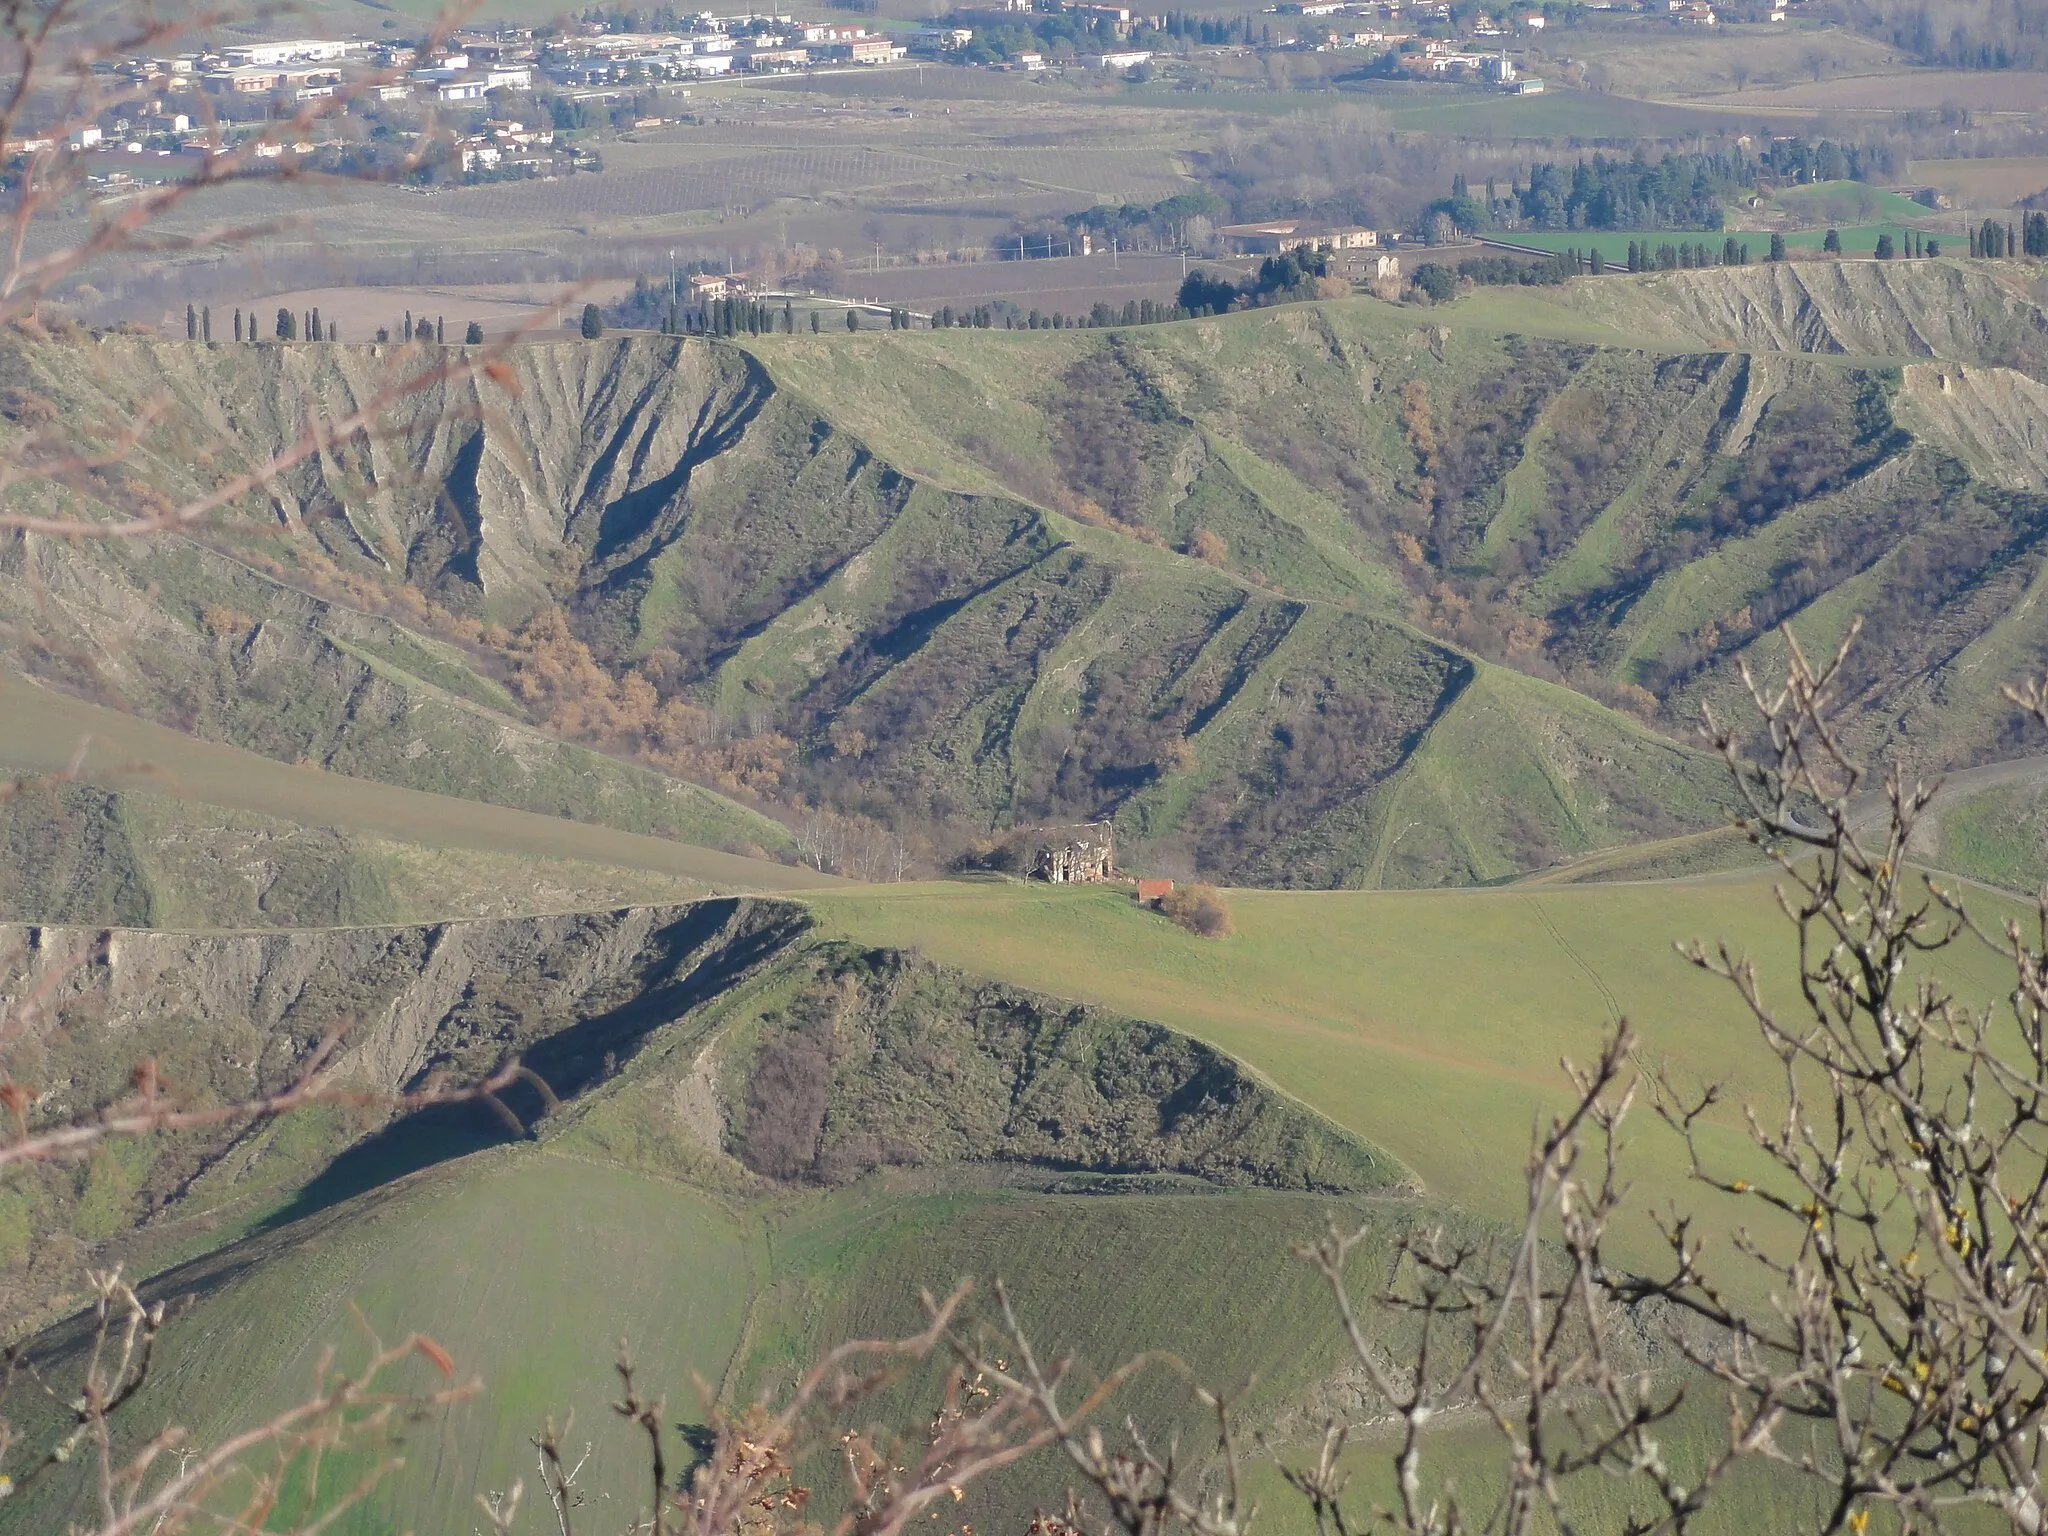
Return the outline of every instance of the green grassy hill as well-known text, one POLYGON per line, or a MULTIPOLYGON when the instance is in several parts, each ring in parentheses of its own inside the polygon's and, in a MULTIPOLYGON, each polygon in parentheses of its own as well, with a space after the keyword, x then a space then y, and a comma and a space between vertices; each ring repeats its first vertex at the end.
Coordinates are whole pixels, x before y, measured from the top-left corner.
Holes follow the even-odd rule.
MULTIPOLYGON (((0 1190, 0 1280, 15 1316, 62 1313, 85 1265, 121 1262, 188 1307, 130 1431, 177 1413, 214 1435, 298 1392, 321 1344, 424 1327, 492 1390, 412 1435, 407 1466, 346 1529, 453 1529, 529 1464, 538 1420, 575 1408, 596 1509, 628 1514, 642 1471, 603 1406, 620 1333, 687 1424, 693 1374, 733 1403, 848 1332, 909 1327, 917 1287, 1003 1274, 1039 1332, 1091 1368, 1166 1343, 1223 1386, 1259 1375, 1245 1414, 1286 1446, 1328 1405, 1372 1417, 1289 1246, 1336 1213, 1391 1236, 1424 1222, 1480 1237, 1515 1218, 1530 1132, 1618 1017, 1637 1028, 1646 1063, 1728 1088, 1701 1141, 1733 1171, 1754 1167, 1739 1109, 1777 1091, 1743 1008, 1670 946, 1725 939, 1789 1002, 1792 941, 1753 855, 1725 829, 1724 769, 1678 738, 1699 703, 1730 711, 1738 663, 1770 670, 1780 619, 1818 646, 1869 614, 1844 726, 1864 746, 1942 766, 2026 749, 1998 685, 2048 661, 2040 607, 2048 325, 2018 264, 1927 262, 1676 273, 1407 309, 1356 299, 1138 329, 760 337, 743 347, 646 338, 522 349, 517 390, 408 404, 384 432, 290 476, 260 533, 130 547, 21 538, 0 549, 9 682, 0 704, 0 766, 36 781, 0 805, 0 914, 0 997, 39 996, 34 1077, 83 1104, 113 1095, 144 1053, 199 1103, 285 1080, 328 1026, 349 1021, 342 1069, 383 1090, 523 1055, 564 1097, 511 1096, 529 1136, 463 1110, 385 1123, 343 1112, 105 1152, 0 1190), (932 835, 933 850, 1037 819, 1113 816, 1128 862, 1229 876, 1235 936, 1203 942, 1114 890, 983 879, 819 889, 762 803, 804 797, 932 835), (534 681, 543 661, 636 719, 590 727, 534 681)), ((14 339, 0 368, 89 422, 169 401, 148 465, 169 494, 273 447, 309 402, 359 395, 380 363, 371 350, 14 339)), ((1969 782, 1926 856, 2013 888, 2038 878, 2042 813, 2034 778, 2014 767, 1969 782)), ((1615 1258, 1647 1266, 1662 1246, 1642 1212, 1676 1201, 1718 1251, 1755 1203, 1701 1198, 1679 1145, 1641 1115, 1628 1153, 1636 1214, 1616 1229, 1615 1258)), ((959 1515, 994 1530, 1058 1491, 1036 1467, 991 1483, 959 1515)), ((0 1508, 0 1531, 47 1529, 78 1486, 57 1478, 0 1508)), ((1967 946, 1941 960, 1963 999, 2003 996, 2001 965, 1967 946)), ((1774 1489, 1745 1486, 1714 1529, 1771 1529, 1774 1489)), ((1170 1381, 1147 1379, 1132 1411, 1190 1426, 1170 1381)), ((1481 1442, 1455 1422, 1435 1442, 1481 1487, 1481 1442)), ((1716 1430, 1708 1404, 1667 1436, 1680 1465, 1716 1430)), ((75 1321, 36 1339, 46 1363, 77 1348, 75 1321)), ((1589 1523, 1623 1513, 1589 1491, 1589 1523)))
MULTIPOLYGON (((1412 624, 1405 584, 1335 504, 1287 467, 1165 405, 1123 341, 1045 338, 1068 361, 1052 406, 928 379, 908 338, 852 337, 844 349, 797 341, 761 363, 731 348, 646 341, 521 350, 518 401, 425 400, 362 462, 325 462, 291 476, 284 528, 236 557, 186 541, 140 563, 123 550, 34 541, 12 600, 29 636, 20 665, 194 734, 332 771, 740 850, 786 848, 787 833, 716 798, 551 739, 500 678, 521 663, 498 629, 554 602, 565 561, 578 571, 566 602, 576 629, 615 674, 638 673, 721 740, 794 753, 781 789, 895 822, 938 827, 941 846, 1013 824, 1113 815, 1134 852, 1263 884, 1446 883, 1516 872, 1646 832, 1678 832, 1718 818, 1716 771, 1597 706, 1493 670, 1412 624), (1550 806, 1509 818, 1444 784, 1421 747, 1513 696, 1500 714, 1523 739, 1496 744, 1551 785, 1550 806), (87 674, 72 663, 94 612, 132 626, 148 643, 87 674), (1390 806, 1427 798, 1428 844, 1388 856, 1390 806), (421 633, 435 612, 471 626, 462 645, 421 633), (867 358, 868 390, 840 390, 830 368, 867 358), (429 426, 468 411, 481 419, 462 442, 429 426), (634 444, 625 456, 577 458, 586 440, 634 444), (54 613, 34 595, 54 585, 77 595, 54 613), (342 582, 350 601, 306 596, 342 582)), ((95 344, 82 371, 49 348, 14 355, 40 386, 73 401, 226 391, 216 418, 180 420, 151 445, 170 489, 189 483, 192 440, 225 427, 252 456, 277 441, 276 391, 312 402, 364 387, 354 350, 257 350, 241 358, 113 338, 95 344)), ((915 342, 983 373, 1040 338, 954 333, 915 342)), ((1251 333, 1230 387, 1251 386, 1268 343, 1251 333)), ((1400 344, 1399 316, 1355 308, 1378 336, 1400 344)))
MULTIPOLYGON (((1539 295, 1484 293, 1424 312, 1360 299, 1131 329, 755 337, 742 346, 646 337, 519 349, 514 388, 455 384, 406 402, 378 438, 289 475, 265 532, 137 551, 31 539, 0 584, 19 666, 196 735, 358 776, 743 851, 787 848, 780 826, 668 774, 863 814, 946 852, 1011 825, 1113 817, 1132 862, 1261 885, 1445 885, 1523 874, 1636 840, 1709 830, 1723 814, 1718 768, 1684 748, 1698 705, 1734 706, 1739 662, 1770 670, 1780 621, 1823 646, 1866 614, 1852 731, 1866 748, 1938 768, 1999 757, 2022 745, 1996 685, 2048 656, 2029 591, 2040 567, 2048 325, 2019 262, 1814 262, 1579 281, 1539 295), (511 631, 558 606, 611 701, 608 725, 538 681, 561 658, 511 631), (82 663, 108 623, 138 638, 123 654, 82 663)), ((142 467, 171 495, 275 446, 308 406, 354 398, 379 364, 370 347, 211 348, 111 337, 85 343, 12 342, 6 368, 84 421, 171 403, 142 467)))
MULTIPOLYGON (((1287 1242, 1313 1231, 1327 1211, 1390 1198, 1404 1221, 1421 1218, 1400 1167, 1203 1045, 1154 1025, 812 933, 796 906, 716 904, 573 919, 276 936, 123 934, 109 1003, 124 1042, 164 1042, 181 1082, 227 1082, 254 1041, 286 1045, 310 1012, 345 1008, 385 1022, 350 1039, 355 1070, 386 1081, 516 1048, 570 1100, 518 1145, 482 1110, 424 1114, 378 1130, 296 1121, 93 1171, 82 1197, 53 1177, 7 1213, 30 1239, 4 1257, 18 1280, 47 1283, 59 1249, 122 1253, 184 1317, 144 1411, 189 1413, 208 1436, 286 1403, 325 1344, 360 1347, 363 1329, 425 1328, 494 1383, 490 1397, 433 1425, 401 1474, 347 1529, 440 1528, 517 1471, 538 1418, 572 1408, 606 1451, 592 1472, 591 1497, 627 1498, 641 1474, 602 1422, 608 1351, 622 1332, 678 1405, 692 1376, 747 1394, 844 1327, 894 1326, 922 1286, 1001 1268, 1036 1296, 1048 1329, 1099 1319, 1076 1343, 1107 1364, 1163 1324, 1205 1364, 1241 1376, 1263 1357, 1273 1368, 1260 1411, 1274 1417, 1331 1367, 1334 1337, 1301 1314, 1248 1334, 1249 1296, 1228 1283, 1248 1265, 1281 1281, 1287 1242), (1074 1285, 1082 1254, 1114 1234, 1141 1259, 1074 1285), (1113 1308, 1112 1295, 1151 1283, 1161 1309, 1113 1308), (1213 1243, 1221 1219, 1256 1250, 1242 1257, 1213 1243), (556 1315, 538 1335, 520 1322, 538 1311, 556 1315)), ((59 1008, 64 1070, 81 1081, 95 1070, 93 1004, 82 996, 59 1008)), ((61 1473, 1 1522, 46 1517, 65 1496, 61 1473)), ((52 1370, 76 1347, 75 1324, 37 1344, 52 1370)), ((1134 1407, 1180 1402, 1169 1380, 1148 1386, 1134 1407)), ((65 936, 45 929, 38 953, 61 954, 65 936)))
MULTIPOLYGON (((312 826, 162 794, 123 792, 66 780, 27 778, 0 805, 0 921, 192 928, 337 926, 681 903, 719 892, 713 879, 574 858, 548 858, 492 849, 439 846, 364 835, 333 826, 312 826)), ((777 866, 760 865, 760 885, 815 883, 777 866)), ((656 857, 674 847, 682 865, 695 853, 710 861, 722 857, 705 850, 655 844, 656 857)))
MULTIPOLYGON (((1617 1012, 1638 1025, 1648 1061, 1729 1084, 1731 1107, 1705 1134, 1709 1150, 1748 1167, 1734 1105, 1770 1099, 1772 1077, 1734 1000, 1663 947, 1670 937, 1724 938, 1781 975, 1790 943, 1762 882, 1749 875, 1693 882, 1425 893, 1233 892, 1236 936, 1199 942, 1114 891, 1056 890, 1002 881, 849 891, 808 905, 719 903, 609 918, 264 936, 124 935, 113 1001, 123 1043, 182 1040, 173 1070, 193 1082, 321 1008, 388 1020, 356 1047, 366 1065, 482 1060, 509 1040, 566 1092, 568 1102, 517 1144, 487 1118, 425 1117, 358 1138, 365 1127, 282 1127, 153 1168, 96 1168, 64 1231, 82 1254, 125 1257, 166 1298, 190 1298, 136 1424, 176 1411, 212 1434, 288 1400, 322 1344, 424 1327, 491 1386, 487 1396, 413 1432, 406 1467, 346 1529, 439 1528, 522 1469, 536 1422, 571 1409, 596 1450, 587 1496, 629 1501, 641 1469, 602 1408, 613 1341, 622 1333, 687 1424, 693 1373, 730 1402, 771 1386, 830 1339, 912 1325, 916 1289, 1001 1274, 1046 1342, 1075 1351, 1084 1374, 1147 1345, 1180 1349, 1208 1381, 1259 1380, 1243 1411, 1287 1447, 1331 1392, 1355 1394, 1308 1273, 1284 1252, 1331 1217, 1371 1220, 1381 1243, 1418 1222, 1474 1233, 1516 1215, 1515 1181, 1532 1123, 1559 1095, 1558 1056, 1586 1056, 1617 1012), (283 977, 301 988, 289 1011, 273 1011, 283 977), (141 1227, 121 1225, 169 1190, 141 1227)), ((1702 1201, 1671 1141, 1644 1122, 1629 1151, 1639 1210, 1675 1198, 1717 1245, 1735 1214, 1702 1201)), ((1057 1472, 1034 1466, 991 1483, 962 1514, 990 1525, 1057 1494, 1057 1472)), ((1164 1374, 1136 1386, 1125 1407, 1154 1423, 1192 1423, 1176 1382, 1164 1374)), ((1966 997, 1995 994, 1999 967, 1960 950, 1949 972, 1966 997)), ((1451 1424, 1443 1443, 1450 1467, 1483 1482, 1483 1445, 1451 1424)), ((30 1529, 63 1493, 54 1482, 0 1524, 30 1529)), ((1637 1223, 1618 1232, 1618 1255, 1648 1262, 1657 1239, 1637 1223)), ((37 1356, 55 1369, 76 1342, 75 1325, 43 1336, 37 1356)), ((1705 1413, 1671 1433, 1681 1459, 1716 1429, 1705 1413)), ((1731 1503, 1726 1530, 1770 1507, 1767 1488, 1731 1503)), ((53 1250, 46 1239, 8 1258, 17 1278, 53 1250)), ((1404 1348, 1397 1315, 1373 1315, 1387 1348, 1404 1348)), ((73 1024, 74 1073, 96 1033, 73 1024)), ((881 1407, 906 1412, 914 1381, 881 1407)))
MULTIPOLYGON (((276 761, 252 752, 188 735, 16 679, 0 679, 0 780, 10 792, 0 811, 9 848, 0 918, 64 923, 93 921, 170 927, 271 926, 504 915, 729 893, 805 889, 837 882, 812 870, 704 847, 276 761)), ((787 840, 787 832, 763 816, 687 787, 669 785, 664 798, 703 805, 708 815, 685 814, 684 826, 709 839, 725 828, 787 840)))
MULTIPOLYGON (((1466 650, 1526 672, 1552 671, 1599 697, 1653 695, 1657 720, 1681 734, 1702 702, 1737 708, 1736 664, 1772 670, 1775 625, 1790 619, 1815 646, 1832 644, 1853 612, 1868 617, 1854 732, 1867 748, 1937 768, 2007 754, 2021 740, 1994 685, 2031 667, 2043 650, 2025 594, 2039 567, 2040 376, 2048 375, 2048 325, 2019 263, 1841 261, 1585 280, 1539 294, 1484 292, 1418 316, 1368 302, 1265 310, 1205 323, 1047 337, 949 333, 873 339, 865 359, 800 338, 758 343, 769 370, 928 475, 1099 504, 1136 537, 1174 542, 1184 491, 1220 465, 1357 583, 1349 607, 1406 620, 1466 650), (1036 374, 1004 361, 1017 352, 1043 359, 1036 374), (1091 453, 1103 438, 1125 445, 1118 455, 1091 453), (1001 379, 1043 378, 1021 392, 1001 379)), ((1565 854, 1602 845, 1598 836, 1562 844, 1565 854)))
POLYGON ((1806 224, 1859 225, 1885 220, 1915 220, 1929 217, 1933 211, 1910 198, 1860 182, 1839 180, 1779 188, 1770 196, 1773 204, 1806 224))

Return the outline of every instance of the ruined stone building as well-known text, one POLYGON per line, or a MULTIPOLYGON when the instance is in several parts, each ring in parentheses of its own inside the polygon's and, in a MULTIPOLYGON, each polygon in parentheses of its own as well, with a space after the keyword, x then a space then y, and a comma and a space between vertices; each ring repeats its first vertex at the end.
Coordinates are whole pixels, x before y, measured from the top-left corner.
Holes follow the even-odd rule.
POLYGON ((1099 882, 1111 879, 1115 875, 1113 829, 1112 823, 1101 822, 1083 825, 1040 829, 1035 835, 1035 849, 1031 866, 1032 876, 1053 883, 1099 882))

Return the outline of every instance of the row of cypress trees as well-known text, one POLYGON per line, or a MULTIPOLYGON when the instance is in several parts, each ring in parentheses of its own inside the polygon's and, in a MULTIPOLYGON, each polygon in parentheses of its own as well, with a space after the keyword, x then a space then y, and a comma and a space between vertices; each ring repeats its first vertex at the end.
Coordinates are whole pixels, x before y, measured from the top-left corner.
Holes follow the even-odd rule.
MULTIPOLYGON (((317 305, 300 314, 282 306, 276 311, 270 337, 278 341, 338 342, 342 339, 337 321, 324 320, 317 305)), ((416 317, 408 310, 397 330, 398 339, 446 344, 445 317, 416 317)), ((185 318, 187 340, 213 342, 213 325, 210 306, 198 306, 188 303, 185 318)), ((253 306, 245 319, 243 310, 237 306, 232 315, 232 332, 235 343, 254 343, 263 339, 253 306)), ((485 340, 482 324, 473 320, 467 323, 463 341, 472 346, 485 340)), ((379 328, 375 340, 388 342, 393 334, 389 328, 379 328)))
POLYGON ((2048 213, 2033 212, 2028 214, 2020 227, 1986 218, 1971 235, 1971 255, 1996 259, 2011 256, 2048 257, 2048 213))
MULTIPOLYGON (((338 325, 331 321, 323 322, 319 309, 315 307, 299 315, 281 306, 276 312, 273 327, 273 338, 282 341, 295 341, 302 338, 317 341, 340 341, 338 325)), ((210 306, 196 307, 188 302, 185 318, 187 340, 211 342, 213 338, 210 306)), ((252 306, 245 322, 243 311, 237 306, 232 315, 233 340, 238 343, 255 343, 261 339, 256 312, 252 306)))

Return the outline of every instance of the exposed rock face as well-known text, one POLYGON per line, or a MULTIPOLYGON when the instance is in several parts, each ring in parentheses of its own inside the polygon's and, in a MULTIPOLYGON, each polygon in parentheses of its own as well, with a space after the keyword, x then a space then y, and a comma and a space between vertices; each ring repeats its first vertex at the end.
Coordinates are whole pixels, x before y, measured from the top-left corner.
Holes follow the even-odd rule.
MULTIPOLYGON (((1603 843, 1643 826, 1685 830, 1711 805, 1719 768, 1699 757, 1684 804, 1618 776, 1595 796, 1575 793, 1585 764, 1552 760, 1567 696, 1530 697, 1528 750, 1558 802, 1477 834, 1446 826, 1420 861, 1385 858, 1394 793, 1435 724, 1458 710, 1475 674, 1467 658, 1411 629, 1378 568, 1265 502, 1135 351, 1114 339, 1055 379, 1016 381, 1055 437, 1044 459, 1075 485, 1016 481, 1030 497, 945 490, 902 474, 839 422, 843 412, 777 382, 741 348, 646 337, 515 349, 495 381, 452 382, 396 400, 376 428, 291 469, 236 511, 271 530, 250 552, 180 539, 117 546, 32 538, 0 543, 0 607, 16 666, 175 727, 294 763, 745 852, 790 846, 779 824, 690 785, 561 741, 504 686, 508 653, 431 637, 427 610, 512 626, 555 603, 615 674, 646 662, 714 735, 795 744, 775 783, 975 834, 1014 825, 1114 819, 1127 847, 1162 840, 1220 877, 1250 884, 1463 883, 1603 843), (1077 542, 1049 508, 1103 497, 1127 531, 1209 554, 1166 568, 1132 540, 1077 542), (1233 561, 1254 579, 1250 589, 1215 567, 1233 561)), ((185 496, 286 446, 307 416, 356 409, 396 367, 390 348, 338 346, 217 349, 112 336, 78 345, 16 343, 0 354, 0 385, 85 421, 163 409, 165 423, 100 499, 117 508, 185 496)), ((1612 717, 1596 726, 1616 762, 1649 738, 1612 717)), ((1376 362, 1344 352, 1366 371, 1352 392, 1374 409, 1376 362)))
POLYGON ((2048 385, 2012 368, 1925 362, 1906 367, 1900 417, 1921 436, 1944 447, 1990 483, 2012 490, 2038 492, 2048 488, 2048 385))
POLYGON ((1665 274, 1601 289, 1597 298, 1609 322, 1652 336, 1691 340, 1732 350, 1785 353, 1822 353, 1886 359, 1939 358, 1960 362, 2022 361, 2035 369, 2048 363, 2048 323, 2041 310, 2009 277, 1973 264, 1853 261, 1790 262, 1665 274))

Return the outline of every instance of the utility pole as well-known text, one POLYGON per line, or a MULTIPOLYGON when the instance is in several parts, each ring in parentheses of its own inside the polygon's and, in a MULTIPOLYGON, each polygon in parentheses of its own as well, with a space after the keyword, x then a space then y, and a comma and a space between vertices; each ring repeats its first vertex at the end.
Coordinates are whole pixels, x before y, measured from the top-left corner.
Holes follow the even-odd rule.
POLYGON ((678 301, 678 292, 676 262, 676 252, 673 248, 669 250, 668 255, 671 267, 671 304, 672 306, 678 301))

